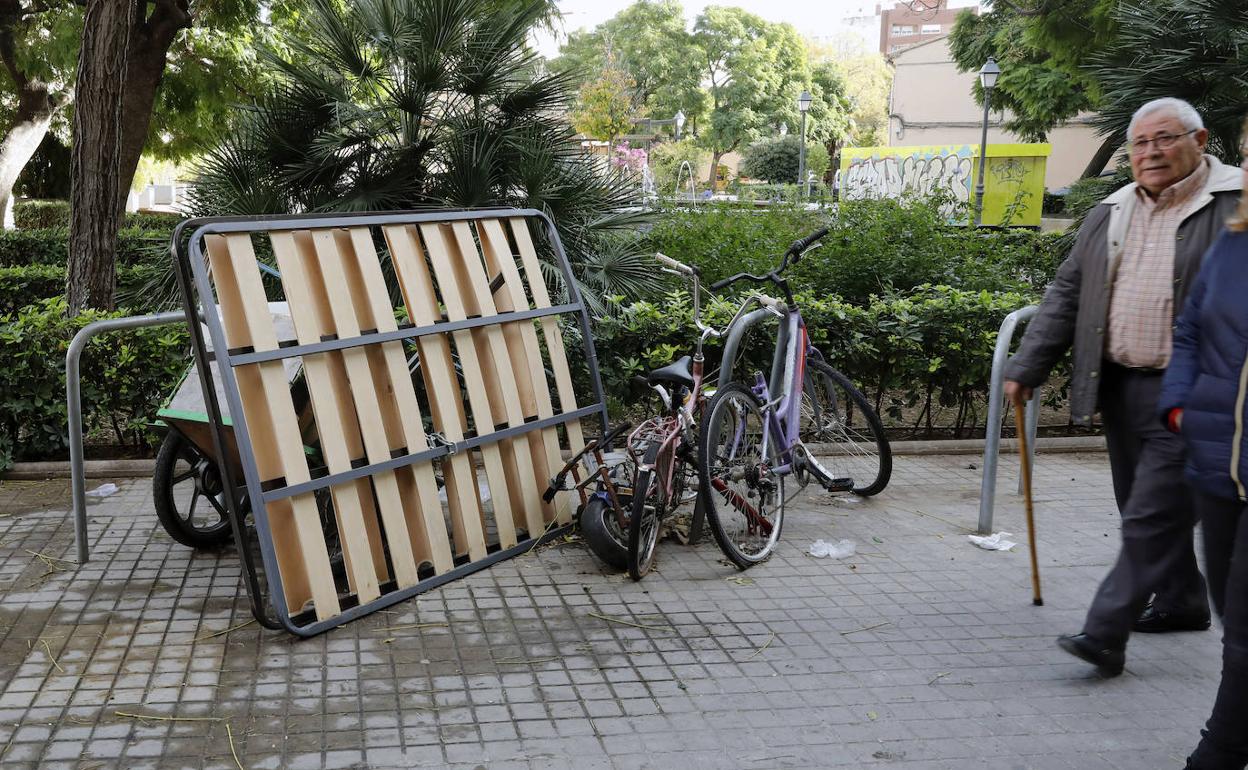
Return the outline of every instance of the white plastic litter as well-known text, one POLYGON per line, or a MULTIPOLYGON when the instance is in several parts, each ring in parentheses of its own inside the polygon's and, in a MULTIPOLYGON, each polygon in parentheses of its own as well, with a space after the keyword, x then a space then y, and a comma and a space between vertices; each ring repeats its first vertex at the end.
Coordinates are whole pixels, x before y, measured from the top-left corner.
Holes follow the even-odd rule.
POLYGON ((89 497, 103 498, 111 495, 117 492, 118 488, 116 484, 109 482, 101 485, 95 489, 86 492, 85 495, 89 497))
POLYGON ((843 559, 856 554, 856 545, 852 540, 844 539, 830 543, 818 538, 810 547, 809 554, 815 558, 824 558, 843 559))
POLYGON ((1008 539, 1014 535, 1003 531, 987 536, 968 535, 968 539, 974 544, 979 547, 986 550, 991 550, 1008 551, 1014 548, 1018 544, 1008 539))

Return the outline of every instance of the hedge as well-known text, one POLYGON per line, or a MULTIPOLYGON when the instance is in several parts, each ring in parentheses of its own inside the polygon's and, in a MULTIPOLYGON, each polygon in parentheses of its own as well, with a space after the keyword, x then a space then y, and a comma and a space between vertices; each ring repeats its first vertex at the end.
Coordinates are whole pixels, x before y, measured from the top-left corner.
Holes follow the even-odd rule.
MULTIPOLYGON (((10 267, 26 265, 66 265, 68 260, 68 232, 63 229, 27 230, 0 231, 0 267, 10 267)), ((170 235, 133 228, 119 232, 117 261, 119 265, 156 264, 169 259, 168 254, 170 235)))
MULTIPOLYGON (((60 200, 25 200, 16 202, 14 206, 14 221, 17 228, 23 230, 46 229, 68 229, 70 222, 70 205, 68 201, 60 200)), ((157 212, 129 212, 124 215, 122 229, 138 229, 159 233, 167 239, 174 228, 183 218, 178 214, 157 212)))
MULTIPOLYGON (((797 297, 813 341, 832 365, 850 377, 876 405, 888 426, 930 436, 935 428, 952 428, 955 436, 969 434, 982 425, 994 344, 1000 323, 1009 312, 1039 300, 1036 293, 1008 291, 969 291, 946 286, 925 285, 906 293, 872 298, 865 306, 801 292, 797 297)), ((619 307, 617 315, 596 321, 595 343, 611 411, 620 411, 642 400, 645 389, 634 382, 634 377, 692 351, 696 337, 689 294, 678 290, 654 302, 639 302, 619 307)), ((768 371, 772 342, 761 331, 746 346, 746 359, 738 366, 738 377, 755 370, 768 371)), ((718 327, 730 319, 738 304, 714 297, 705 305, 708 322, 718 327)), ((717 347, 707 348, 708 372, 719 367, 717 347)), ((1065 364, 1056 374, 1056 383, 1065 381, 1065 364)), ((1065 389, 1060 387, 1053 392, 1057 398, 1065 389)))
MULTIPOLYGON (((11 267, 0 267, 0 315, 10 314, 26 306, 44 299, 59 297, 64 295, 67 273, 66 266, 37 264, 11 267)), ((118 296, 133 295, 163 272, 158 266, 146 265, 127 265, 117 269, 118 296)))
MULTIPOLYGON (((0 471, 17 461, 63 457, 66 451, 65 357, 69 342, 77 331, 94 320, 127 315, 126 310, 111 314, 92 311, 67 319, 64 298, 45 300, 14 315, 0 315, 0 372, 4 372, 6 384, 0 391, 0 471)), ((173 389, 187 365, 188 333, 183 325, 169 325, 98 336, 87 345, 82 358, 82 397, 85 433, 107 433, 115 443, 135 447, 150 447, 157 438, 150 425, 155 411, 173 389)))

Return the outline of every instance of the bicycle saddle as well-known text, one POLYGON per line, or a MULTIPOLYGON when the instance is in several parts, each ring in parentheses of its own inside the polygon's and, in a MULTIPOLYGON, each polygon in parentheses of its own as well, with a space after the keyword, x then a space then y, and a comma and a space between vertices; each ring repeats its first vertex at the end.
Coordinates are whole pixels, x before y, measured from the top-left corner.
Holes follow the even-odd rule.
POLYGON ((690 387, 694 384, 691 370, 691 357, 687 355, 666 366, 648 373, 646 380, 650 384, 665 382, 685 385, 690 387))

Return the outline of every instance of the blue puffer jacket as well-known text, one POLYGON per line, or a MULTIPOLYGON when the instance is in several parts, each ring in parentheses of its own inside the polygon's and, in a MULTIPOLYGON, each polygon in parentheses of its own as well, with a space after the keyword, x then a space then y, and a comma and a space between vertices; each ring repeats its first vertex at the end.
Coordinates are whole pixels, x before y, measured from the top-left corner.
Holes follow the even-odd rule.
POLYGON ((1245 430, 1248 389, 1248 232, 1224 232, 1209 251, 1176 325, 1172 358, 1166 372, 1158 404, 1163 421, 1174 408, 1183 408, 1182 433, 1188 448, 1186 473, 1196 491, 1223 498, 1248 500, 1248 435, 1245 430))

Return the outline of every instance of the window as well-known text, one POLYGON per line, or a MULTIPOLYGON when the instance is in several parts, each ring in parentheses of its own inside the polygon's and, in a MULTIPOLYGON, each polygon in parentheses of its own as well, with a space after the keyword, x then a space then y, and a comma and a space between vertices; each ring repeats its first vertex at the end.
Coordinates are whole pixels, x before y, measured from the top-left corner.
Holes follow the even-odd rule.
POLYGON ((940 34, 942 30, 941 24, 923 24, 921 28, 921 34, 927 35, 928 34, 940 34))
POLYGON ((892 34, 896 36, 912 35, 915 31, 913 25, 894 25, 892 29, 892 34))

